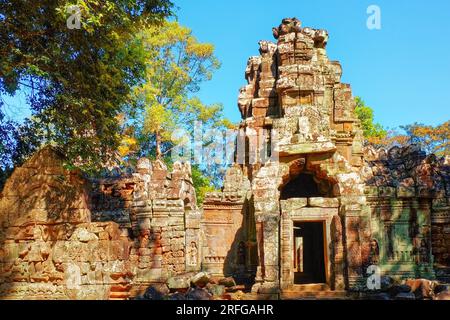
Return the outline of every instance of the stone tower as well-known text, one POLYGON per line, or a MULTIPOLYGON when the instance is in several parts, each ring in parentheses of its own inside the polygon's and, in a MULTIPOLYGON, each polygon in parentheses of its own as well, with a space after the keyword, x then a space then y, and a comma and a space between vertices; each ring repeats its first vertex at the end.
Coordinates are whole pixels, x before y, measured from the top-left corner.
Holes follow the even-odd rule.
POLYGON ((375 265, 383 275, 401 278, 450 278, 450 257, 448 244, 450 225, 450 168, 448 160, 424 153, 414 146, 375 150, 369 146, 363 147, 363 137, 360 122, 355 115, 355 105, 350 86, 341 82, 342 70, 339 62, 329 60, 326 53, 328 35, 326 31, 303 27, 297 18, 288 18, 272 31, 277 42, 259 41, 260 55, 249 58, 245 74, 248 83, 240 90, 238 104, 242 117, 239 139, 245 141, 242 155, 237 147, 236 164, 227 172, 222 192, 211 194, 205 199, 202 229, 204 234, 203 268, 208 271, 252 280, 252 292, 259 294, 286 294, 305 284, 321 284, 321 290, 368 290, 367 280, 375 265))
MULTIPOLYGON (((230 174, 236 175, 237 170, 248 182, 247 207, 241 210, 246 230, 242 235, 246 244, 248 261, 247 271, 254 270, 255 280, 254 291, 260 293, 276 293, 280 288, 288 289, 297 282, 295 268, 291 263, 296 259, 294 245, 302 236, 295 236, 295 230, 315 228, 307 222, 319 222, 325 250, 320 250, 322 257, 317 257, 323 269, 321 282, 325 282, 333 288, 344 288, 363 282, 362 263, 368 259, 364 245, 370 242, 369 214, 363 209, 366 203, 363 185, 357 172, 362 164, 362 133, 354 112, 355 105, 349 85, 341 83, 342 68, 338 62, 329 60, 326 53, 328 34, 325 30, 302 28, 300 21, 295 18, 282 20, 281 25, 272 31, 277 42, 259 41, 260 55, 249 58, 245 74, 248 84, 240 90, 238 105, 242 115, 241 129, 246 135, 246 160, 254 158, 253 162, 235 166, 230 174), (263 129, 266 135, 258 135, 263 129)), ((216 194, 206 200, 205 215, 208 215, 208 204, 223 205, 231 202, 226 196, 232 188, 226 185, 222 197, 216 194)), ((242 195, 242 187, 236 188, 242 195)))

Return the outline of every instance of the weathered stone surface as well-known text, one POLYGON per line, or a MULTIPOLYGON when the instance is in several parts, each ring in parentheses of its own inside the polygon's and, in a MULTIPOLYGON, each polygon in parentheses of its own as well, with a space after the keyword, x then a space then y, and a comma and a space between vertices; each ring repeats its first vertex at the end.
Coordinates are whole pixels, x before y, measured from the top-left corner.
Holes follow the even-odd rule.
POLYGON ((173 290, 186 289, 190 287, 190 275, 177 275, 179 276, 175 276, 168 279, 167 284, 169 288, 169 289, 173 290))
POLYGON ((218 297, 223 295, 225 291, 225 286, 221 285, 213 284, 208 284, 206 287, 206 288, 211 295, 217 297, 218 297))
POLYGON ((168 299, 171 300, 177 301, 180 300, 187 300, 186 295, 184 293, 176 292, 172 294, 170 294, 168 299))
POLYGON ((202 272, 198 273, 191 278, 190 281, 192 285, 202 287, 206 286, 207 282, 208 284, 210 280, 210 276, 205 272, 202 272))
POLYGON ((236 285, 236 283, 234 279, 235 278, 229 277, 225 277, 227 278, 223 278, 219 280, 219 284, 224 286, 227 287, 232 287, 236 285))
POLYGON ((78 228, 72 235, 71 240, 77 240, 81 242, 86 242, 98 240, 98 237, 93 233, 84 228, 78 228))
MULTIPOLYGON (((236 165, 226 174, 223 191, 208 195, 204 205, 206 250, 203 265, 214 274, 238 275, 243 270, 251 270, 257 274, 254 292, 289 288, 295 283, 292 267, 295 222, 321 221, 327 234, 334 234, 330 239, 325 238, 331 268, 329 278, 322 280, 333 286, 344 288, 344 283, 356 290, 364 281, 365 269, 370 265, 383 263, 382 274, 403 278, 418 274, 423 277, 434 277, 434 271, 430 249, 440 265, 449 265, 449 255, 445 230, 449 224, 447 187, 450 183, 448 163, 426 155, 414 146, 379 151, 369 147, 363 148, 361 125, 354 112, 355 105, 350 86, 341 82, 342 68, 340 64, 329 60, 325 50, 328 39, 327 31, 303 27, 297 18, 287 18, 273 30, 276 42, 260 41, 259 55, 249 58, 245 74, 247 84, 240 91, 238 103, 242 116, 239 136, 249 141, 244 152, 236 155, 236 161, 240 164, 245 160, 245 165, 236 165), (256 134, 264 129, 277 133, 270 138, 271 149, 276 156, 268 161, 262 154, 269 148, 255 142, 267 139, 256 134), (432 240, 427 232, 434 221, 432 240)), ((394 286, 394 281, 382 283, 383 290, 387 291, 394 286)))
MULTIPOLYGON (((259 55, 249 58, 245 72, 247 83, 239 92, 238 105, 242 118, 237 138, 242 143, 235 156, 235 163, 226 171, 222 190, 207 194, 202 210, 197 208, 190 163, 175 162, 171 172, 161 160, 140 159, 134 169, 114 170, 104 179, 85 179, 80 172, 65 170, 63 155, 53 147, 43 148, 21 167, 16 169, 0 193, 0 298, 23 299, 127 299, 136 296, 148 299, 211 299, 211 292, 215 298, 242 299, 250 288, 253 294, 274 297, 295 287, 296 273, 302 273, 301 252, 317 252, 315 270, 323 271, 310 282, 324 283, 333 290, 366 290, 366 272, 370 266, 377 265, 382 273, 380 298, 407 299, 431 299, 434 286, 427 278, 450 279, 450 160, 426 154, 414 146, 378 150, 364 145, 361 124, 354 113, 355 105, 350 85, 341 82, 342 68, 339 62, 330 60, 326 53, 328 32, 302 26, 297 18, 286 18, 273 32, 276 42, 259 41, 259 55), (308 226, 317 223, 315 243, 321 246, 305 250, 308 226), (422 277, 402 284, 401 278, 422 277), (216 281, 209 275, 224 279, 216 281)), ((439 292, 440 298, 445 299, 447 292, 439 292)))
MULTIPOLYGON (((79 173, 67 171, 63 167, 64 157, 53 147, 46 147, 40 151, 14 173, 7 182, 0 196, 0 223, 2 227, 0 238, 0 292, 0 298, 63 299, 126 299, 130 297, 132 287, 155 282, 163 282, 169 277, 186 271, 185 243, 187 238, 198 241, 200 226, 192 223, 186 227, 184 220, 187 211, 199 221, 189 165, 177 163, 173 172, 168 172, 160 162, 151 163, 147 158, 139 160, 135 172, 130 175, 118 175, 103 179, 86 181, 79 173), (153 188, 157 188, 157 194, 165 196, 156 200, 153 188), (35 283, 43 284, 38 290, 35 283), (135 238, 130 238, 130 228, 135 238), (163 198, 169 193, 171 199, 163 198)), ((194 271, 199 271, 199 263, 188 268, 194 271)), ((147 295, 156 297, 156 291, 148 291, 147 295)))
POLYGON ((282 200, 281 203, 281 207, 283 211, 288 211, 297 210, 308 206, 308 198, 292 198, 294 199, 282 200))
MULTIPOLYGON (((364 148, 365 158, 361 173, 373 172, 373 175, 363 174, 367 190, 374 187, 378 192, 366 192, 373 216, 378 218, 373 226, 373 233, 380 246, 393 248, 381 259, 396 261, 402 264, 409 264, 411 269, 417 268, 418 263, 427 268, 419 267, 421 277, 434 277, 434 271, 439 272, 437 265, 446 266, 449 262, 449 248, 446 244, 443 231, 450 221, 448 213, 448 202, 446 196, 446 188, 450 171, 450 167, 443 160, 439 160, 433 155, 427 155, 412 144, 406 147, 395 147, 388 150, 376 150, 371 147, 364 148), (435 270, 431 264, 430 247, 435 263, 435 270), (431 206, 425 205, 423 199, 430 199, 431 206), (432 236, 426 233, 432 223, 432 236), (414 236, 406 230, 416 230, 414 236), (399 244, 402 240, 402 245, 392 246, 393 242, 399 244), (389 233, 387 238, 381 235, 389 233)), ((414 276, 411 272, 409 276, 414 276)))
POLYGON ((230 294, 232 300, 243 300, 245 299, 245 295, 243 291, 239 290, 230 294))
POLYGON ((335 198, 308 198, 308 205, 312 207, 332 208, 336 208, 339 207, 339 200, 335 198))

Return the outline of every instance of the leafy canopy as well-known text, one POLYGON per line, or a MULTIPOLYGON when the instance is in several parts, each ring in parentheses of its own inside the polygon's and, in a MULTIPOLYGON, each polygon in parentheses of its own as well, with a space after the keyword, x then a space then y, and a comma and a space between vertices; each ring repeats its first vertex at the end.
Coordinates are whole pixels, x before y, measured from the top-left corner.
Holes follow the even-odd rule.
POLYGON ((366 105, 364 101, 359 97, 355 98, 356 105, 355 112, 358 118, 361 122, 362 127, 364 136, 366 140, 373 143, 378 142, 383 139, 387 136, 387 131, 383 128, 381 124, 374 122, 374 113, 372 108, 366 105))
POLYGON ((20 163, 24 156, 23 151, 32 152, 43 143, 54 143, 62 147, 71 161, 88 170, 97 168, 100 163, 111 159, 120 141, 118 115, 125 104, 129 102, 131 90, 143 78, 145 69, 145 57, 143 47, 135 35, 142 28, 161 23, 165 17, 171 15, 172 3, 168 0, 103 0, 44 0, 38 1, 16 0, 12 1, 0 0, 0 85, 0 94, 14 95, 19 89, 26 94, 33 116, 25 123, 21 133, 13 132, 3 118, 5 105, 0 103, 0 148, 9 154, 1 159, 3 165, 10 166, 13 162, 20 163), (81 11, 81 29, 68 29, 67 20, 73 12, 67 11, 71 5, 78 5, 81 11), (26 133, 40 138, 30 140, 26 133))
POLYGON ((214 54, 214 45, 207 43, 200 43, 192 34, 191 30, 180 25, 175 21, 166 21, 162 25, 149 27, 138 36, 145 46, 147 60, 144 84, 136 88, 135 92, 136 102, 130 113, 138 140, 145 140, 154 139, 156 156, 161 157, 164 152, 168 152, 172 143, 172 133, 177 129, 184 129, 192 132, 196 121, 201 121, 204 126, 212 125, 219 126, 228 124, 223 118, 223 106, 219 104, 206 105, 194 94, 199 91, 201 83, 211 79, 213 72, 221 66, 214 54))
POLYGON ((361 121, 365 139, 370 143, 376 146, 380 147, 405 146, 411 144, 417 144, 423 150, 430 154, 433 153, 440 156, 450 155, 450 121, 447 121, 442 124, 436 126, 426 125, 418 123, 400 126, 400 131, 396 129, 390 130, 386 130, 379 124, 374 122, 373 109, 367 106, 360 97, 355 97, 356 105, 355 112, 361 121))
MULTIPOLYGON (((166 21, 162 24, 149 27, 141 31, 137 38, 144 44, 146 60, 144 81, 134 89, 132 102, 129 108, 123 125, 122 156, 131 160, 144 156, 167 159, 176 144, 186 139, 193 139, 194 126, 196 121, 201 121, 203 131, 213 128, 218 129, 233 126, 223 115, 223 106, 217 103, 209 105, 203 103, 200 98, 195 95, 199 90, 202 83, 211 79, 213 72, 219 68, 220 64, 214 54, 214 45, 207 43, 202 43, 197 40, 190 29, 179 24, 175 21, 166 21), (189 134, 174 140, 173 134, 177 129, 184 129, 189 134)), ((218 182, 224 170, 217 164, 209 163, 193 165, 193 177, 199 203, 201 203, 205 192, 213 189, 213 183, 218 182)), ((210 137, 203 142, 205 146, 217 137, 210 137)))

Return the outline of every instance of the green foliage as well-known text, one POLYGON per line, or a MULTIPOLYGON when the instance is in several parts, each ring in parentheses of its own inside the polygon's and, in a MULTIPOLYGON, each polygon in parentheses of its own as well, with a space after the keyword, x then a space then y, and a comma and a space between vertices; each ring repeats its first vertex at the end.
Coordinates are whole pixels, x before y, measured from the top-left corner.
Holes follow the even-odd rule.
MULTIPOLYGON (((138 1, 126 0, 113 1, 83 0, 48 0, 34 1, 16 0, 12 1, 0 0, 0 94, 13 94, 18 90, 25 91, 34 116, 25 125, 23 131, 42 138, 36 141, 28 141, 29 137, 18 136, 18 145, 30 144, 25 149, 32 152, 43 143, 55 143, 62 147, 70 160, 85 169, 94 171, 101 163, 112 159, 120 141, 119 126, 117 117, 125 104, 129 103, 131 89, 144 77, 146 56, 141 41, 134 36, 140 29, 159 23, 171 13, 172 3, 167 0, 142 0, 138 1), (66 21, 71 13, 66 10, 72 5, 78 5, 81 9, 81 29, 68 29, 66 21), (44 130, 43 135, 34 133, 44 130)), ((16 158, 22 158, 27 155, 19 154, 16 158)), ((14 152, 18 154, 24 151, 19 149, 14 152)), ((11 164, 13 154, 7 160, 11 164)))
MULTIPOLYGON (((32 116, 21 126, 4 118, 4 107, 0 99, 0 167, 9 167, 13 164, 19 164, 43 144, 55 144, 62 148, 69 160, 68 166, 80 168, 88 172, 97 171, 120 156, 132 162, 138 156, 162 157, 169 152, 173 144, 170 136, 175 128, 183 128, 192 132, 195 120, 203 121, 203 127, 230 127, 231 123, 223 117, 223 106, 219 104, 205 105, 195 94, 199 89, 202 82, 211 79, 213 73, 220 65, 214 54, 214 45, 199 42, 189 29, 165 20, 171 13, 172 3, 168 0, 122 0, 116 1, 80 0, 0 1, 0 95, 12 95, 20 91, 26 94, 28 102, 32 110, 32 116), (72 4, 81 7, 81 29, 68 29, 66 21, 71 13, 66 11, 72 4)), ((209 170, 196 168, 196 179, 200 200, 211 182, 200 174, 209 170)))
POLYGON ((192 95, 199 90, 201 82, 211 79, 213 71, 219 68, 220 64, 214 54, 214 46, 207 43, 201 43, 192 35, 192 31, 174 21, 166 21, 162 25, 149 27, 139 34, 138 39, 144 44, 147 61, 144 83, 136 88, 135 92, 136 102, 130 110, 129 115, 138 140, 145 144, 149 140, 155 140, 155 152, 158 157, 162 157, 164 153, 169 151, 172 143, 172 134, 175 129, 185 129, 192 133, 195 121, 202 121, 204 126, 212 125, 217 126, 226 124, 223 118, 223 106, 219 104, 206 105, 197 97, 192 95))
POLYGON ((358 118, 361 122, 362 128, 364 133, 364 137, 368 140, 377 140, 385 138, 387 135, 387 131, 383 128, 381 124, 377 123, 374 123, 374 113, 372 108, 366 105, 364 101, 359 97, 355 98, 356 105, 355 112, 358 118))
POLYGON ((13 152, 15 144, 14 143, 14 137, 15 127, 13 122, 6 119, 6 117, 2 111, 3 102, 0 99, 0 170, 6 166, 4 164, 8 163, 10 159, 9 154, 10 156, 13 152))
POLYGON ((439 156, 450 155, 450 120, 440 125, 433 126, 416 123, 399 127, 405 132, 400 134, 397 130, 392 130, 388 131, 379 124, 374 122, 373 109, 367 106, 361 98, 355 97, 356 105, 355 112, 361 121, 362 127, 364 132, 364 136, 368 142, 380 147, 404 146, 410 144, 417 144, 420 148, 428 153, 434 153, 439 156))
POLYGON ((192 176, 194 187, 196 191, 197 201, 197 205, 201 206, 202 205, 205 198, 206 193, 209 192, 215 191, 215 188, 211 181, 209 177, 205 176, 201 169, 196 165, 197 166, 192 166, 192 176))
MULTIPOLYGON (((206 105, 195 95, 204 81, 211 79, 213 72, 219 68, 220 64, 214 54, 214 46, 207 43, 200 43, 193 35, 191 30, 178 24, 174 21, 167 21, 160 25, 147 28, 138 34, 137 38, 144 44, 146 60, 145 78, 142 84, 135 88, 132 103, 129 107, 124 124, 123 130, 127 132, 126 139, 135 138, 136 148, 129 148, 124 146, 122 155, 130 161, 138 157, 147 156, 158 158, 167 158, 174 146, 179 140, 174 140, 172 135, 176 129, 184 129, 193 137, 195 121, 200 121, 204 131, 210 128, 223 129, 232 127, 231 122, 224 118, 222 104, 216 104, 206 105)), ((223 170, 216 164, 202 165, 194 167, 195 173, 194 183, 200 203, 202 202, 204 193, 212 189, 211 184, 220 180, 223 170)), ((210 141, 204 141, 205 145, 211 142, 215 137, 210 137, 210 141)), ((190 138, 185 136, 180 139, 190 138)))

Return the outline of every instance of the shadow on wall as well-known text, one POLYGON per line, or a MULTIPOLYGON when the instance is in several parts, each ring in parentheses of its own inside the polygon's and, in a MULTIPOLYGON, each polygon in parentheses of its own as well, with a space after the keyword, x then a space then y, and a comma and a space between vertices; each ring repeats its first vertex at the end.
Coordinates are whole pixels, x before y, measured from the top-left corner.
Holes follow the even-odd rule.
POLYGON ((378 224, 377 228, 380 232, 373 234, 369 255, 370 260, 363 264, 363 271, 365 272, 370 264, 385 266, 386 271, 385 275, 390 276, 404 278, 433 278, 432 262, 431 229, 431 200, 424 198, 402 199, 396 198, 397 203, 391 199, 383 198, 372 202, 373 209, 372 213, 372 217, 378 224), (401 204, 401 210, 398 209, 401 204))
POLYGON ((63 167, 63 157, 53 148, 46 146, 22 166, 17 168, 5 185, 0 198, 0 274, 0 298, 5 299, 109 299, 109 287, 112 278, 127 277, 120 266, 129 254, 129 240, 121 239, 118 225, 111 222, 91 223, 89 200, 89 186, 79 173, 67 171, 63 167))
POLYGON ((225 277, 234 277, 236 284, 245 285, 246 289, 250 290, 255 281, 257 261, 256 242, 256 230, 254 216, 251 212, 252 211, 249 205, 250 201, 246 199, 243 204, 241 212, 242 216, 242 223, 235 234, 233 241, 227 254, 224 262, 223 273, 225 277))
MULTIPOLYGON (((439 159, 434 155, 428 155, 415 145, 411 145, 403 148, 395 147, 388 150, 380 149, 381 150, 368 149, 364 171, 369 192, 368 200, 372 211, 372 221, 379 225, 373 230, 378 230, 373 239, 379 244, 380 252, 380 264, 389 265, 389 272, 394 275, 400 275, 408 268, 417 277, 433 277, 432 265, 433 256, 436 252, 435 244, 439 242, 433 228, 436 229, 431 216, 435 206, 440 207, 445 199, 450 181, 450 167, 446 165, 444 159, 439 159)), ((447 207, 449 203, 444 203, 443 208, 447 207)))
POLYGON ((331 182, 325 179, 319 179, 315 177, 314 173, 308 172, 302 172, 289 181, 285 186, 281 186, 280 200, 286 200, 292 198, 298 198, 321 197, 332 197, 333 186, 331 182))
POLYGON ((44 148, 21 167, 15 169, 12 175, 5 184, 0 201, 2 228, 0 238, 2 244, 0 261, 2 266, 0 276, 1 282, 0 297, 7 297, 17 290, 26 291, 25 285, 29 282, 33 282, 35 287, 43 287, 42 283, 52 277, 56 281, 64 279, 64 275, 60 273, 64 267, 53 256, 55 242, 63 238, 69 240, 76 228, 75 223, 87 222, 89 218, 89 212, 86 206, 84 181, 76 174, 65 172, 62 166, 62 156, 52 148, 44 148))

